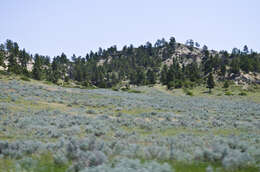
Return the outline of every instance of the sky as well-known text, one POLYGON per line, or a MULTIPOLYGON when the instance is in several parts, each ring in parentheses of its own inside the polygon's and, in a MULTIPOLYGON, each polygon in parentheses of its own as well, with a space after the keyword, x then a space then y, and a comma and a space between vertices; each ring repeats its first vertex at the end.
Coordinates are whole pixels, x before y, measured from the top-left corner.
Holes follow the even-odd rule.
POLYGON ((210 49, 231 51, 232 48, 236 47, 241 49, 245 45, 254 50, 260 52, 260 0, 157 0, 55 0, 0 0, 0 43, 4 43, 6 39, 10 39, 18 43, 20 48, 24 48, 29 52, 33 54, 38 53, 42 55, 48 55, 51 57, 59 55, 63 52, 70 58, 74 53, 78 56, 85 56, 90 50, 97 51, 99 47, 106 48, 116 45, 119 50, 122 46, 132 44, 136 47, 149 41, 153 43, 158 39, 165 38, 167 41, 172 36, 176 37, 177 42, 185 43, 188 38, 198 42, 202 45, 207 45, 210 49))

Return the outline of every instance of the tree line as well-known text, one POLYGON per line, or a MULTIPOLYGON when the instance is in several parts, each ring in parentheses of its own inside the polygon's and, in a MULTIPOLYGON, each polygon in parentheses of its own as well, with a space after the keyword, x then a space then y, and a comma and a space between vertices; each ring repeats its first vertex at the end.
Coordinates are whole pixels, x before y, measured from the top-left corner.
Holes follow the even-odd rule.
MULTIPOLYGON (((32 55, 28 53, 25 49, 20 49, 18 43, 8 40, 3 44, 0 44, 0 66, 6 68, 9 73, 21 74, 39 80, 46 80, 57 84, 60 80, 66 82, 73 81, 85 86, 94 85, 103 88, 109 88, 117 85, 123 81, 128 81, 129 84, 138 85, 148 85, 158 83, 165 85, 169 88, 174 88, 191 87, 202 82, 206 82, 207 78, 213 74, 222 80, 234 76, 239 75, 241 71, 246 73, 251 72, 260 72, 260 55, 246 46, 241 50, 234 48, 231 53, 224 51, 213 53, 204 45, 200 50, 200 45, 192 40, 188 40, 185 45, 176 42, 175 38, 171 37, 169 41, 162 39, 157 40, 153 46, 150 42, 135 48, 133 45, 125 46, 119 51, 116 45, 106 49, 99 48, 97 52, 91 51, 84 57, 74 55, 69 58, 64 53, 51 59, 49 56, 43 56, 38 54, 32 55), (166 65, 164 61, 172 57, 180 46, 186 46, 192 52, 196 49, 201 52, 201 62, 197 63, 195 59, 190 63, 186 64, 174 59, 170 65, 166 65), (27 65, 33 61, 32 71, 29 71, 27 65)), ((182 58, 193 59, 192 53, 188 53, 182 58)))

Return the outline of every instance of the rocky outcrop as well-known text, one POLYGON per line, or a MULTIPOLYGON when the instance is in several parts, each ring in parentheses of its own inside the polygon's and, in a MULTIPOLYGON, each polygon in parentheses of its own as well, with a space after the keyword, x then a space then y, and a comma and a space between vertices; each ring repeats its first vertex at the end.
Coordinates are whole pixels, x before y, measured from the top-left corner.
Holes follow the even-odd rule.
POLYGON ((258 73, 248 72, 250 73, 242 73, 237 75, 233 74, 230 75, 230 78, 235 81, 235 83, 240 85, 243 84, 241 85, 250 84, 260 84, 260 74, 258 73))
MULTIPOLYGON (((174 63, 172 62, 175 60, 181 64, 184 64, 185 66, 193 62, 197 62, 199 65, 202 62, 203 54, 201 49, 195 47, 194 46, 192 50, 187 47, 186 45, 182 44, 178 44, 178 46, 176 46, 176 49, 173 55, 169 58, 163 61, 163 64, 167 64, 165 65, 169 66, 174 63)), ((209 54, 214 56, 215 55, 219 53, 217 51, 209 50, 209 54)))
MULTIPOLYGON (((30 73, 32 71, 34 62, 32 59, 30 62, 29 60, 29 63, 27 65, 27 69, 30 73)), ((6 60, 4 61, 5 67, 4 66, 0 66, 0 71, 7 70, 8 70, 8 64, 9 64, 8 60, 6 60)), ((19 61, 18 64, 20 64, 19 61)))

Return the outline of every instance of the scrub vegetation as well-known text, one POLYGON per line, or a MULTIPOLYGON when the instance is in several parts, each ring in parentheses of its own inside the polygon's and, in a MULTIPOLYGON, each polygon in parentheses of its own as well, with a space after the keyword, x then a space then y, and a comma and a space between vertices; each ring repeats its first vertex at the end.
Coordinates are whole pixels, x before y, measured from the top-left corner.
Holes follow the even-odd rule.
POLYGON ((259 172, 260 156, 260 113, 259 90, 253 87, 251 91, 246 91, 232 84, 227 88, 217 85, 211 94, 205 93, 208 89, 204 87, 197 87, 189 90, 177 89, 169 90, 159 84, 152 87, 142 86, 125 91, 118 89, 93 89, 65 88, 50 83, 46 84, 42 82, 1 75, 0 88, 0 171, 57 172, 165 172, 225 172, 229 171, 240 172, 259 172), (225 95, 229 91, 232 95, 225 95))

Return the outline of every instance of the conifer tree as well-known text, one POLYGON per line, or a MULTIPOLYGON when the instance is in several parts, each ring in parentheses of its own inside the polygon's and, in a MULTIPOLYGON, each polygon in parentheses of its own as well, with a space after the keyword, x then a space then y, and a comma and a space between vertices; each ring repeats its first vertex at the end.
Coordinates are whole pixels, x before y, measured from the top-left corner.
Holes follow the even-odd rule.
POLYGON ((239 62, 237 58, 233 58, 235 59, 232 59, 230 66, 230 72, 235 74, 239 74, 240 68, 239 62))
POLYGON ((5 61, 5 55, 4 48, 2 48, 4 49, 0 48, 0 66, 5 67, 4 59, 5 61))
POLYGON ((156 74, 152 69, 148 69, 147 74, 147 84, 155 84, 156 82, 156 74))
POLYGON ((32 72, 33 76, 33 78, 37 80, 41 80, 43 76, 41 67, 42 65, 41 59, 39 55, 37 53, 34 58, 34 63, 32 72))
POLYGON ((207 88, 209 88, 209 93, 211 93, 211 89, 213 89, 215 85, 214 79, 212 74, 211 72, 208 76, 207 83, 207 88))
POLYGON ((223 78, 226 74, 226 65, 222 63, 221 66, 221 76, 223 76, 223 78))
POLYGON ((164 65, 160 75, 161 75, 160 78, 160 82, 164 85, 168 84, 167 83, 167 77, 168 69, 167 65, 164 65))
POLYGON ((19 56, 19 60, 21 64, 21 69, 23 74, 28 75, 27 65, 30 60, 31 57, 30 56, 25 50, 24 48, 21 52, 20 50, 19 56))

